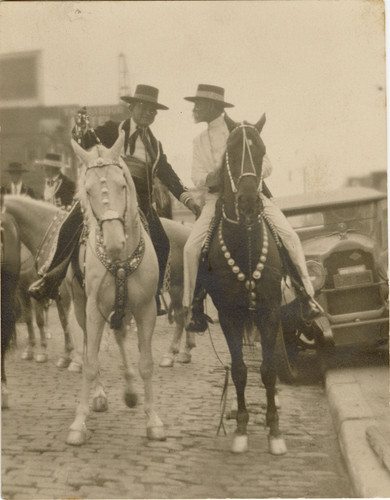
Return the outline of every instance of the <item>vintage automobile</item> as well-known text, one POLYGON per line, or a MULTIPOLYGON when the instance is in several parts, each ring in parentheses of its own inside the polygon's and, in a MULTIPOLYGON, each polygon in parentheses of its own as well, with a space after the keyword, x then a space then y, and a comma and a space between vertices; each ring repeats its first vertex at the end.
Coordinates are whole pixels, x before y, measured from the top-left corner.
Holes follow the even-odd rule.
POLYGON ((277 346, 278 377, 285 382, 294 382, 298 376, 296 359, 300 351, 310 348, 315 349, 321 354, 328 353, 341 346, 376 347, 388 342, 389 323, 388 298, 387 219, 387 198, 386 193, 363 187, 350 187, 328 192, 308 193, 280 198, 275 200, 301 239, 310 276, 316 292, 316 299, 324 310, 323 316, 306 324, 299 313, 299 306, 291 287, 285 286, 283 290, 284 304, 282 308, 282 331, 277 346))

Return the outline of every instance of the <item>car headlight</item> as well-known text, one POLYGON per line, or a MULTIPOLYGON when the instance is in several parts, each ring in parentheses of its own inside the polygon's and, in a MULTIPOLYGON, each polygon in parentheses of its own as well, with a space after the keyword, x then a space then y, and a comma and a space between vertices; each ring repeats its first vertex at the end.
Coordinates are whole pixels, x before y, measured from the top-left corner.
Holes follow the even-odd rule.
POLYGON ((324 286, 326 277, 326 272, 324 267, 318 262, 313 260, 306 261, 309 276, 312 283, 315 291, 319 290, 324 286))

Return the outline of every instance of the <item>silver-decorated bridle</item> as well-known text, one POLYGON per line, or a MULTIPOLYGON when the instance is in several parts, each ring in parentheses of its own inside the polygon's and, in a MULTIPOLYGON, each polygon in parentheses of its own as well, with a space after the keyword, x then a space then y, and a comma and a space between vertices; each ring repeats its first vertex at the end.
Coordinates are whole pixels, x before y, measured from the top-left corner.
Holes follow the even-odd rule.
MULTIPOLYGON (((238 178, 237 184, 235 183, 232 175, 229 160, 229 155, 227 149, 225 155, 226 162, 226 166, 231 185, 232 192, 236 194, 238 190, 238 186, 242 178, 246 176, 254 176, 257 180, 257 175, 255 166, 253 158, 250 147, 250 139, 248 139, 246 131, 248 129, 254 129, 258 133, 257 127, 246 123, 242 123, 235 127, 230 134, 234 133, 238 129, 242 129, 243 145, 240 170, 240 174, 238 178), (250 164, 252 171, 248 172, 244 172, 244 167, 246 155, 247 151, 250 160, 250 164)), ((257 188, 261 190, 262 182, 262 175, 261 175, 258 182, 257 188)))
MULTIPOLYGON (((125 194, 125 205, 123 214, 121 215, 115 210, 109 208, 110 202, 108 195, 107 178, 103 176, 99 177, 101 187, 102 203, 105 208, 102 216, 98 217, 94 211, 91 203, 89 199, 90 208, 101 230, 104 222, 114 220, 118 220, 125 226, 128 203, 127 190, 125 194)), ((98 169, 107 166, 114 166, 119 168, 122 172, 128 186, 128 182, 124 174, 122 165, 117 161, 100 157, 98 157, 95 163, 86 167, 86 173, 92 169, 98 169)), ((89 197, 88 192, 86 194, 88 199, 89 197)))
MULTIPOLYGON (((258 178, 255 165, 250 147, 250 140, 247 135, 246 130, 249 129, 254 129, 258 134, 258 129, 253 125, 246 123, 241 123, 234 128, 230 133, 231 136, 237 129, 242 129, 243 144, 240 170, 240 174, 236 183, 235 183, 231 170, 229 159, 228 147, 226 150, 225 157, 225 163, 232 191, 235 196, 238 192, 239 184, 243 177, 251 176, 256 178, 257 182, 257 191, 260 192, 262 188, 263 174, 258 178), (251 171, 244 172, 244 169, 246 154, 249 155, 251 171)), ((228 217, 223 206, 222 211, 224 219, 235 224, 239 224, 239 218, 238 201, 236 198, 234 203, 235 207, 236 221, 228 217)))

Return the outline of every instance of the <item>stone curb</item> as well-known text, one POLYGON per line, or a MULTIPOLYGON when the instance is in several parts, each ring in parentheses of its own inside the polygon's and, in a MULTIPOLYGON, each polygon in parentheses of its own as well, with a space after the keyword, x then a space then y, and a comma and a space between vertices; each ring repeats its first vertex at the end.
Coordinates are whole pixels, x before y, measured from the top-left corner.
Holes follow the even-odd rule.
POLYGON ((342 454, 345 461, 355 495, 359 498, 388 498, 390 490, 390 474, 378 459, 367 440, 366 431, 376 424, 374 416, 363 396, 360 386, 353 375, 349 372, 338 372, 330 370, 326 375, 326 392, 331 413, 336 430, 342 454))

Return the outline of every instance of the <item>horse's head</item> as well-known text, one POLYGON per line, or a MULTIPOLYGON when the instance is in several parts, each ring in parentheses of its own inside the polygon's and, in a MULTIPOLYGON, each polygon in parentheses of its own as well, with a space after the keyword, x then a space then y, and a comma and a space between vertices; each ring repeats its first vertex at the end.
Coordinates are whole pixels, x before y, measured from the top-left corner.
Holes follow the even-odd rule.
POLYGON ((224 178, 224 190, 225 198, 228 199, 230 194, 234 203, 234 214, 237 219, 247 225, 253 224, 257 219, 261 206, 260 194, 262 179, 262 164, 265 153, 265 146, 260 136, 260 133, 265 122, 265 115, 263 115, 259 121, 254 125, 244 122, 233 127, 228 138, 226 152, 224 178))
POLYGON ((129 195, 129 188, 131 183, 121 160, 120 155, 124 140, 124 133, 121 133, 114 145, 109 149, 100 144, 87 151, 82 148, 72 139, 72 147, 83 163, 84 169, 79 182, 79 193, 82 203, 92 214, 102 231, 104 248, 108 258, 113 262, 123 260, 126 240, 126 216, 130 202, 129 195))

